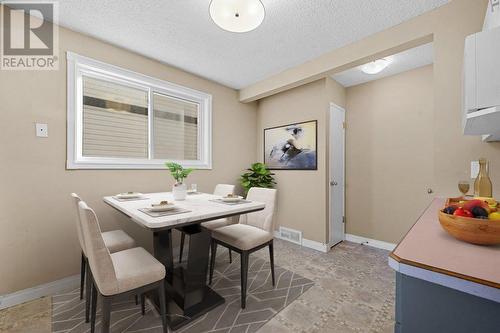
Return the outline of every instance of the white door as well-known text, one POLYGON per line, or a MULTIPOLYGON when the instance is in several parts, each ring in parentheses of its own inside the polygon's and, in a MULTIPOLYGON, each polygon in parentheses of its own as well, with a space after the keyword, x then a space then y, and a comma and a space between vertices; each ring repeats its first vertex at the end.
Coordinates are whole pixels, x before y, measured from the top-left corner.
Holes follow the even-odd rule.
POLYGON ((329 179, 330 206, 329 245, 333 246, 344 240, 345 228, 344 209, 345 211, 345 184, 344 180, 345 176, 345 110, 331 102, 330 109, 330 124, 329 179))

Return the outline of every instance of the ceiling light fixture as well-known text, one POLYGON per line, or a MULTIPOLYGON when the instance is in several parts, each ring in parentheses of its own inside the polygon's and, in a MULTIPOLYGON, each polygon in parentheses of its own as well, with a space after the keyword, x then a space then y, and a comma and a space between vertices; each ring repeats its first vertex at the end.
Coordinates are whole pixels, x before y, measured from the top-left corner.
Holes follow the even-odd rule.
POLYGON ((365 64, 360 66, 361 71, 367 74, 377 74, 379 73, 389 66, 392 61, 392 59, 388 58, 383 58, 365 64))
POLYGON ((210 15, 215 24, 226 31, 239 33, 248 32, 254 30, 263 22, 265 15, 265 10, 264 6, 260 0, 212 0, 209 6, 210 15))

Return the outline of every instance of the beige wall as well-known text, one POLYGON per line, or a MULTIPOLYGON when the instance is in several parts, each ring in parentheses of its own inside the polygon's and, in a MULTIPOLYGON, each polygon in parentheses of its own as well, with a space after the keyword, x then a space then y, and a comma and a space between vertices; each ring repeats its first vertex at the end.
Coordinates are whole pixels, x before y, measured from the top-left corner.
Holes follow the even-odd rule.
MULTIPOLYGON (((422 43, 433 41, 434 57, 432 88, 434 95, 432 120, 428 125, 433 137, 430 160, 432 165, 432 181, 428 181, 436 196, 451 196, 457 194, 457 182, 462 179, 468 179, 470 172, 470 161, 483 157, 491 161, 490 176, 494 186, 494 194, 500 197, 500 143, 483 143, 479 137, 467 137, 462 134, 461 119, 462 113, 461 82, 464 40, 466 36, 481 30, 486 8, 487 0, 454 0, 448 4, 428 13, 376 34, 271 77, 241 90, 240 99, 246 101, 261 99, 271 99, 275 96, 288 96, 292 101, 295 97, 289 92, 300 91, 298 86, 344 70, 367 60, 389 55, 422 43)), ((405 229, 402 225, 396 230, 386 227, 375 230, 377 226, 372 222, 380 218, 373 212, 364 217, 367 222, 365 226, 354 224, 351 229, 349 216, 347 216, 347 230, 368 237, 392 242, 396 242, 403 236, 405 229)), ((359 199, 348 192, 346 199, 351 215, 360 216, 353 213, 354 205, 359 199)), ((400 207, 411 207, 407 197, 396 197, 393 205, 400 207)), ((384 170, 380 167, 376 174, 371 175, 370 179, 385 177, 384 170)), ((297 229, 307 229, 309 224, 314 223, 309 221, 297 224, 297 229)), ((318 201, 308 198, 309 202, 323 202, 323 195, 318 195, 318 201)), ((323 210, 323 204, 316 204, 314 211, 323 210)), ((351 165, 347 164, 346 171, 348 180, 351 165)), ((264 111, 259 106, 259 118, 263 117, 264 111)), ((347 131, 357 124, 347 123, 347 131)), ((281 116, 286 117, 287 113, 283 108, 281 116)), ((281 98, 281 105, 287 105, 286 101, 281 98)), ((314 214, 313 217, 323 218, 323 215, 314 214)), ((414 158, 413 162, 418 165, 419 161, 414 158)), ((392 221, 387 225, 394 225, 396 221, 392 221)), ((303 105, 309 103, 302 100, 303 105)), ((387 187, 393 186, 388 182, 387 187)))
POLYGON ((137 226, 101 202, 102 196, 130 190, 148 192, 169 190, 173 182, 167 171, 108 170, 65 171, 66 153, 66 72, 65 51, 71 51, 128 69, 213 94, 213 170, 195 171, 187 180, 198 184, 202 191, 211 191, 216 183, 237 183, 238 175, 255 160, 256 104, 240 104, 236 91, 86 36, 64 29, 60 29, 60 67, 59 71, 0 72, 0 154, 0 294, 5 294, 79 273, 79 250, 69 192, 77 192, 94 207, 101 218, 103 229, 123 228, 144 246, 150 248, 152 239, 151 233, 137 226), (35 138, 34 122, 49 123, 49 138, 35 138))
POLYGON ((434 120, 433 70, 431 65, 386 78, 348 88, 346 102, 346 121, 348 125, 346 132, 346 222, 346 232, 352 234, 395 243, 407 231, 431 200, 432 196, 427 193, 427 189, 433 187, 433 156, 434 138, 432 125, 434 120))
POLYGON ((345 102, 345 89, 331 79, 324 79, 263 99, 259 101, 257 129, 258 158, 262 161, 263 157, 263 132, 264 128, 311 120, 318 120, 318 171, 275 170, 278 194, 277 226, 283 226, 303 231, 304 238, 322 243, 326 242, 328 229, 326 224, 327 214, 326 196, 327 172, 327 155, 323 152, 327 151, 327 142, 328 106, 331 101, 343 106, 345 102))

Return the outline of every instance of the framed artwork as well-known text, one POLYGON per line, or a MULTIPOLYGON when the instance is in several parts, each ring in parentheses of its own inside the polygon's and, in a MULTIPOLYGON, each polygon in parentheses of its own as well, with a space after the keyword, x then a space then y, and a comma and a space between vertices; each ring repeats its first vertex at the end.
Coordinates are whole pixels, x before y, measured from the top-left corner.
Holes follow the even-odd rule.
POLYGON ((264 162, 270 170, 317 170, 317 120, 298 123, 264 129, 264 162))

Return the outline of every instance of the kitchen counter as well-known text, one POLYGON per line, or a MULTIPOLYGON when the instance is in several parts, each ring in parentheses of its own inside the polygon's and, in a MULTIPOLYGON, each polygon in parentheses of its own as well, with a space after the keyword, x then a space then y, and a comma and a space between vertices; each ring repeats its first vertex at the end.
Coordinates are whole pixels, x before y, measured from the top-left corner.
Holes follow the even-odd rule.
POLYGON ((465 332, 500 332, 500 261, 500 246, 479 246, 456 240, 441 227, 438 218, 438 211, 444 207, 445 199, 436 197, 389 256, 389 264, 396 272, 396 332, 465 332))

